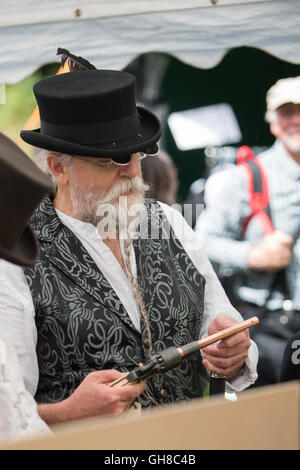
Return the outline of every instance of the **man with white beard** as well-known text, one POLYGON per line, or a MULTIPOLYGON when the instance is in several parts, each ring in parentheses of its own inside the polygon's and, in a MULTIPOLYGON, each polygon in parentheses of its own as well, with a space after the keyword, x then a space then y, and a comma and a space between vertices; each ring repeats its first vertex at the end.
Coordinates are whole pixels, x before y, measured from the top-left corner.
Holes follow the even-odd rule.
POLYGON ((249 203, 249 185, 244 167, 234 166, 229 172, 221 192, 215 200, 209 201, 204 212, 197 221, 196 230, 204 236, 206 253, 220 276, 235 275, 232 285, 236 299, 236 305, 245 317, 253 315, 263 316, 256 338, 259 348, 258 379, 255 385, 265 385, 277 382, 281 362, 287 338, 283 339, 283 330, 289 318, 293 315, 293 329, 300 325, 300 238, 300 76, 278 80, 268 91, 266 101, 267 106, 265 119, 270 125, 270 130, 276 139, 272 147, 258 156, 267 179, 271 217, 275 229, 272 233, 264 234, 262 224, 256 216, 251 219, 244 234, 243 225, 253 213, 249 203), (269 330, 261 330, 266 313, 269 312, 270 324, 269 330), (279 279, 276 272, 284 270, 284 278, 279 279), (283 303, 287 295, 290 303, 283 303), (277 323, 279 334, 274 334, 277 323), (283 307, 288 309, 284 315, 283 307))
MULTIPOLYGON (((161 134, 160 122, 150 111, 135 105, 135 79, 127 73, 114 71, 88 70, 52 77, 37 83, 34 88, 41 116, 41 129, 21 132, 22 139, 34 146, 48 150, 47 158, 48 166, 57 183, 57 191, 54 197, 46 197, 30 220, 41 246, 41 258, 34 268, 24 269, 23 275, 17 278, 12 268, 6 268, 6 275, 12 285, 18 282, 20 298, 10 297, 10 308, 25 313, 24 334, 19 349, 25 382, 31 383, 41 417, 49 424, 98 415, 100 405, 95 392, 95 371, 113 369, 123 372, 130 371, 155 353, 170 346, 180 346, 239 322, 243 319, 230 304, 201 248, 201 241, 185 222, 179 212, 155 201, 144 199, 145 186, 141 178, 140 158, 147 156, 153 159, 158 151, 157 142, 161 134), (32 337, 34 318, 36 326, 36 338, 32 337), (34 367, 37 357, 39 369, 34 367)), ((145 391, 137 398, 142 407, 178 402, 202 396, 201 372, 206 370, 226 377, 226 392, 236 392, 252 384, 256 378, 257 349, 247 330, 204 349, 203 360, 200 354, 183 361, 181 365, 148 380, 145 391)), ((16 342, 15 329, 10 328, 11 340, 16 342)))

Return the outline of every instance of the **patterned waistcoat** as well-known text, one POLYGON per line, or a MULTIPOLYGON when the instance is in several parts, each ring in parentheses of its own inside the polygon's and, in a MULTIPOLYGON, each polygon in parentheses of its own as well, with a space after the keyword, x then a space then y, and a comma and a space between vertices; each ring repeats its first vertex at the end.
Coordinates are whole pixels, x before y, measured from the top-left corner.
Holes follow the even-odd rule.
MULTIPOLYGON (((145 326, 141 319, 141 334, 135 327, 119 298, 81 243, 69 228, 62 224, 54 209, 50 198, 46 197, 32 217, 32 226, 39 240, 41 253, 38 263, 32 268, 24 269, 34 303, 38 335, 37 352, 40 375, 36 398, 37 402, 56 402, 67 398, 91 371, 114 368, 124 372, 132 370, 140 363, 144 363, 148 356, 145 326)), ((150 323, 154 353, 171 346, 179 347, 198 338, 203 314, 205 280, 195 267, 171 229, 169 238, 164 235, 164 229, 151 238, 140 237, 133 241, 137 265, 137 278, 150 323)), ((148 381, 147 387, 151 396, 159 403, 172 403, 201 396, 203 382, 199 374, 202 367, 200 354, 195 354, 170 371, 157 375, 148 381)), ((149 225, 167 226, 167 220, 161 208, 156 202, 148 200, 146 203, 149 225)), ((139 399, 143 406, 151 406, 154 402, 144 393, 139 399)))

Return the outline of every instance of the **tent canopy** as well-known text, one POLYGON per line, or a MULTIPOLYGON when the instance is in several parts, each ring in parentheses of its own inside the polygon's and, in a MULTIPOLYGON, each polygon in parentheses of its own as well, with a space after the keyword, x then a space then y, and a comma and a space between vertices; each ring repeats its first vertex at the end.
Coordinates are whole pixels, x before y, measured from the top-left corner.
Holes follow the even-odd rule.
POLYGON ((0 30, 1 44, 0 67, 0 79, 8 83, 16 83, 44 64, 57 61, 56 54, 57 47, 64 47, 77 54, 87 58, 100 68, 109 68, 122 69, 137 56, 146 52, 164 52, 175 56, 182 61, 191 65, 203 68, 208 68, 216 65, 230 48, 246 45, 259 48, 286 61, 298 63, 300 56, 300 31, 299 24, 300 4, 299 0, 184 0, 134 0, 130 1, 118 0, 84 0, 80 2, 72 0, 2 0, 0 6, 0 30))
MULTIPOLYGON (((179 199, 183 201, 191 183, 206 172, 205 148, 184 150, 178 148, 168 123, 168 116, 172 113, 213 105, 227 104, 231 106, 241 131, 242 138, 234 147, 245 144, 257 147, 269 146, 273 139, 264 120, 266 90, 279 78, 300 75, 300 0, 184 0, 80 0, 21 0, 0 0, 0 32, 1 44, 0 67, 0 85, 4 83, 13 84, 24 78, 43 65, 61 61, 56 54, 57 47, 63 47, 86 58, 99 68, 126 69, 137 77, 137 100, 151 109, 160 117, 164 130, 160 145, 170 153, 178 168, 180 178, 179 199)), ((56 72, 56 67, 50 66, 43 69, 51 68, 56 72)))

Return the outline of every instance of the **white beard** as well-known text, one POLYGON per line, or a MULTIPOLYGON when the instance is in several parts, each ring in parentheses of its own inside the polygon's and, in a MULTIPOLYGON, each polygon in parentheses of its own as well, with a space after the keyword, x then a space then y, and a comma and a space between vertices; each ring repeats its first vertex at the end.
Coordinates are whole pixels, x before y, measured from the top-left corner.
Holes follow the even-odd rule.
POLYGON ((300 135, 292 135, 284 134, 281 138, 281 140, 282 142, 291 154, 294 155, 300 156, 300 135))
POLYGON ((106 192, 101 189, 96 187, 90 188, 78 186, 75 175, 73 173, 70 186, 70 195, 73 207, 73 212, 75 217, 84 222, 90 223, 97 227, 101 236, 105 238, 116 238, 117 234, 123 233, 125 238, 136 228, 141 218, 145 214, 144 195, 149 188, 138 175, 133 178, 124 178, 106 192), (126 195, 125 194, 132 191, 132 194, 126 195))

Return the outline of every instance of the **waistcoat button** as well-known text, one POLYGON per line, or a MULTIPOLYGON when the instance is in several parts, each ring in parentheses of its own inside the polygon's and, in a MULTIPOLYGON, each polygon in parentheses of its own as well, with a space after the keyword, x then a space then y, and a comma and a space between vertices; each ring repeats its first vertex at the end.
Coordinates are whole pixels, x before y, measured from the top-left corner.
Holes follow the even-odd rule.
POLYGON ((168 393, 166 389, 162 389, 161 392, 160 391, 162 397, 164 398, 168 398, 168 393))
POLYGON ((150 340, 147 338, 145 338, 143 342, 144 346, 148 348, 150 347, 150 340))

